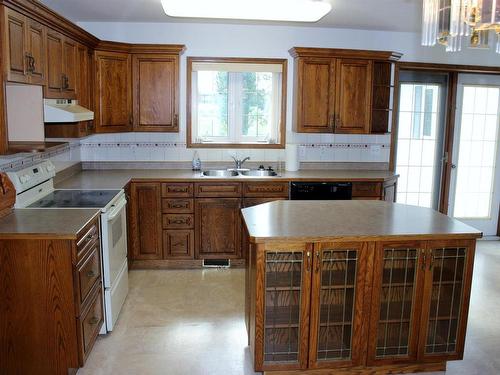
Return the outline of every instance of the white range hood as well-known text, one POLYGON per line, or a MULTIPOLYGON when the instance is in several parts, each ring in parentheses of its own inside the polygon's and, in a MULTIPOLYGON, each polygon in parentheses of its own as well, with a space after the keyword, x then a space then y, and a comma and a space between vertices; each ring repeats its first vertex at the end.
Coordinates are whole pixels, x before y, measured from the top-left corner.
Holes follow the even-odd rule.
POLYGON ((94 120, 94 113, 88 109, 78 105, 78 101, 67 99, 44 99, 44 123, 64 123, 94 120))

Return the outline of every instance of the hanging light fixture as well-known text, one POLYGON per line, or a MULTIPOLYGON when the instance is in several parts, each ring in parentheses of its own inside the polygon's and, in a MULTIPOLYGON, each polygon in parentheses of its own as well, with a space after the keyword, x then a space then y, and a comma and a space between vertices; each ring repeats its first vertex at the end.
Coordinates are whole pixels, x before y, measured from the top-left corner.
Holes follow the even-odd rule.
POLYGON ((422 31, 422 46, 433 46, 437 44, 445 45, 446 51, 452 52, 461 51, 464 38, 469 40, 468 46, 471 48, 489 48, 490 33, 497 33, 496 52, 500 54, 500 0, 423 0, 422 31))

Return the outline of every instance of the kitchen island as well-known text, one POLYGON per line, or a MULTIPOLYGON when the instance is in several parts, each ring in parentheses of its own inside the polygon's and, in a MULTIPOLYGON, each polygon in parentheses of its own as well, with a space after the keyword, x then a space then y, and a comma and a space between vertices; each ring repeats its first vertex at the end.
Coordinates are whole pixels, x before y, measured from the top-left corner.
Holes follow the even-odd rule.
POLYGON ((247 208, 242 211, 249 244, 246 277, 246 320, 250 349, 255 370, 274 374, 287 373, 291 370, 306 374, 349 373, 363 374, 395 373, 446 370, 446 361, 463 358, 476 238, 483 234, 475 229, 430 209, 376 201, 278 201, 247 208))

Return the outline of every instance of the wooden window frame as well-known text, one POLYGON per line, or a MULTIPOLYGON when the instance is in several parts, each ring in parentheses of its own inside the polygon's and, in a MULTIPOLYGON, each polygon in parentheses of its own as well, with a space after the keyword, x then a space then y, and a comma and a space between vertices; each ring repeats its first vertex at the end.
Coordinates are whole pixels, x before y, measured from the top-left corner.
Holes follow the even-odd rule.
POLYGON ((284 149, 286 142, 286 126, 287 82, 287 69, 288 59, 254 58, 242 58, 226 57, 222 58, 214 57, 187 57, 187 85, 186 89, 187 93, 186 112, 186 140, 187 148, 218 148, 241 149, 284 149), (192 121, 192 71, 193 63, 200 63, 198 62, 213 63, 232 63, 265 64, 282 65, 281 99, 280 120, 278 128, 279 136, 279 143, 218 143, 214 142, 200 143, 193 141, 192 136, 192 130, 193 126, 192 121))

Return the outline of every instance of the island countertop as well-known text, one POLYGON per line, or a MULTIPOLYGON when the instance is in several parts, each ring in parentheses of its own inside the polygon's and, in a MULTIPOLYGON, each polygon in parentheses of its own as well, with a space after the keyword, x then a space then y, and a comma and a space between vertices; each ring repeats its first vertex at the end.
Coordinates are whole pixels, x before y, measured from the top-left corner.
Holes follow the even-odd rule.
POLYGON ((250 241, 254 243, 290 241, 303 241, 308 242, 341 240, 380 240, 403 239, 426 240, 438 237, 442 239, 451 238, 473 239, 482 237, 481 231, 431 209, 401 204, 376 201, 277 201, 248 208, 242 210, 250 241))

